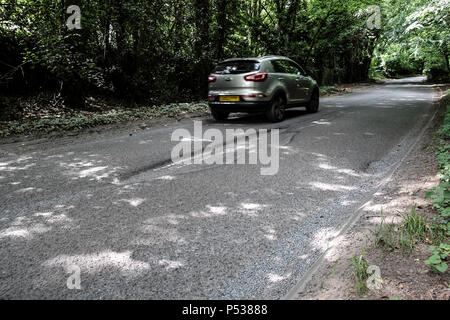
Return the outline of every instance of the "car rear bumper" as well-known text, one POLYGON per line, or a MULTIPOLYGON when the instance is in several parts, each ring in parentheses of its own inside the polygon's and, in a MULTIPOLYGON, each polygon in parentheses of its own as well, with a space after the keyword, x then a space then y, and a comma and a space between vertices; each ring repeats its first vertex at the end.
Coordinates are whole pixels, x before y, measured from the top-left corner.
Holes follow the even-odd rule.
POLYGON ((247 113, 255 112, 259 112, 267 110, 270 106, 271 102, 269 101, 259 101, 255 102, 243 101, 238 102, 209 102, 209 106, 214 109, 218 111, 235 112, 249 112, 247 113))

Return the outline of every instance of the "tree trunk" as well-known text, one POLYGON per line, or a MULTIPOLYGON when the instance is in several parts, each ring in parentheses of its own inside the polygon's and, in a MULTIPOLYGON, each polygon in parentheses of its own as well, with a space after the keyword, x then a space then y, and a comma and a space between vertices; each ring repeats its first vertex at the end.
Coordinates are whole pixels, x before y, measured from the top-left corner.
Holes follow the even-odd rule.
POLYGON ((444 51, 443 49, 444 58, 446 62, 447 71, 450 73, 449 58, 449 56, 447 44, 448 43, 444 42, 444 51))
MULTIPOLYGON (((79 70, 75 69, 66 71, 62 78, 61 95, 63 97, 64 103, 67 107, 74 109, 85 109, 86 106, 85 101, 85 84, 79 73, 79 70)), ((81 53, 81 57, 85 51, 86 43, 85 44, 86 39, 83 28, 64 31, 64 34, 73 33, 79 34, 79 37, 68 37, 64 39, 64 42, 75 51, 81 53)), ((69 5, 77 5, 81 10, 81 26, 83 27, 83 1, 79 0, 72 0, 69 5)), ((68 7, 64 7, 64 11, 65 13, 68 7)), ((68 1, 65 1, 66 5, 68 6, 68 1)), ((66 19, 70 16, 66 15, 66 19)), ((81 64, 81 61, 76 62, 81 64)))
POLYGON ((104 7, 105 12, 104 31, 104 43, 103 60, 104 66, 106 69, 109 65, 110 40, 111 24, 111 12, 110 14, 111 7, 110 0, 107 0, 104 7))
POLYGON ((196 38, 194 44, 194 52, 196 60, 196 65, 194 69, 195 74, 194 75, 198 96, 206 98, 208 87, 207 77, 209 72, 209 66, 210 62, 208 56, 210 45, 209 33, 210 17, 210 0, 194 0, 194 9, 196 32, 196 38))
POLYGON ((227 14, 227 5, 229 2, 229 0, 218 0, 217 11, 217 27, 216 50, 216 57, 219 61, 223 59, 224 55, 224 48, 227 36, 228 23, 227 14))
POLYGON ((74 109, 86 109, 85 96, 85 92, 83 83, 80 78, 75 76, 75 77, 69 79, 63 80, 61 94, 64 100, 64 104, 68 107, 74 109))
POLYGON ((289 6, 285 0, 275 0, 276 10, 278 22, 279 38, 281 51, 280 54, 288 54, 289 48, 290 39, 293 32, 295 25, 296 16, 299 5, 299 0, 293 0, 289 1, 289 6))

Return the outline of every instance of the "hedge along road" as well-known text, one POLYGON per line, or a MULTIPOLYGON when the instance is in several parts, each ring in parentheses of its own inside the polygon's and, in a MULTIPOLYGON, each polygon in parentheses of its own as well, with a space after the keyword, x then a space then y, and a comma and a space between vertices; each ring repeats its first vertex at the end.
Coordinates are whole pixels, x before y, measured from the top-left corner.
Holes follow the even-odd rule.
POLYGON ((22 154, 11 154, 0 159, 0 298, 58 298, 71 299, 108 298, 196 299, 282 298, 303 277, 332 242, 342 226, 351 219, 357 210, 376 189, 378 184, 405 154, 436 111, 433 99, 436 93, 432 87, 421 82, 424 78, 416 77, 386 82, 345 95, 322 98, 320 113, 308 114, 300 110, 288 110, 288 119, 278 124, 268 124, 259 116, 236 117, 219 124, 204 118, 203 129, 280 129, 280 158, 278 174, 262 176, 259 165, 171 165, 170 154, 177 142, 170 141, 175 129, 185 128, 193 133, 193 121, 189 119, 168 127, 146 130, 132 136, 123 135, 22 154), (69 289, 66 283, 72 281, 78 267, 81 289, 69 289))

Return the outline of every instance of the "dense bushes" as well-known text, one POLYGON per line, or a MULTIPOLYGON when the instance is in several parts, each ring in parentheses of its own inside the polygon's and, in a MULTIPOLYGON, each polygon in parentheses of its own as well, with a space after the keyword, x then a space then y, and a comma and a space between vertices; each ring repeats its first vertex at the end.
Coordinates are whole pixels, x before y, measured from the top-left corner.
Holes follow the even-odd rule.
POLYGON ((133 108, 117 110, 113 109, 101 112, 97 111, 86 111, 78 110, 65 114, 62 112, 57 116, 34 119, 9 119, 9 121, 2 123, 0 118, 0 137, 5 137, 18 134, 47 133, 57 131, 83 129, 94 127, 101 125, 107 125, 143 119, 148 119, 164 117, 173 117, 194 112, 206 112, 208 108, 206 103, 180 103, 178 104, 173 104, 157 106, 142 106, 139 108, 133 108))
MULTIPOLYGON (((81 6, 81 30, 68 30, 65 26, 67 1, 42 0, 5 1, 0 7, 0 41, 2 48, 0 59, 13 67, 26 63, 14 78, 0 83, 0 94, 15 92, 19 93, 46 90, 59 90, 67 106, 84 108, 84 96, 90 93, 112 95, 130 100, 147 103, 190 100, 205 96, 207 83, 205 78, 214 64, 225 57, 258 56, 273 54, 287 55, 295 59, 322 83, 351 82, 367 78, 371 54, 378 35, 377 30, 368 30, 365 24, 366 16, 357 16, 358 12, 368 6, 372 1, 359 1, 355 0, 342 2, 292 0, 158 0, 150 1, 140 0, 70 1, 81 6)), ((9 67, 0 69, 0 76, 10 71, 9 67)))
POLYGON ((449 75, 450 77, 449 73, 446 68, 443 64, 436 64, 429 66, 425 67, 423 71, 425 75, 427 75, 428 78, 433 81, 440 82, 440 81, 445 82, 450 80, 449 75))
POLYGON ((446 81, 449 77, 449 51, 450 34, 448 24, 450 17, 450 3, 446 0, 430 0, 426 1, 418 0, 399 0, 394 3, 387 1, 383 3, 384 14, 383 32, 375 52, 371 67, 371 74, 390 76, 399 76, 424 73, 433 81, 446 81))
POLYGON ((41 0, 4 0, 0 6, 0 94, 22 94, 45 90, 58 91, 64 98, 66 106, 84 108, 84 97, 89 94, 112 95, 132 101, 148 103, 193 100, 206 95, 206 75, 215 63, 227 57, 260 56, 272 54, 287 55, 296 60, 322 84, 329 85, 342 82, 353 82, 367 79, 371 64, 373 73, 383 73, 390 76, 407 74, 425 71, 433 77, 441 78, 448 67, 448 31, 443 22, 448 20, 448 2, 444 0, 400 0, 396 1, 352 0, 348 1, 294 0, 290 1, 280 0, 98 0, 90 1, 72 0, 71 4, 81 6, 81 30, 68 30, 65 25, 67 1, 41 0), (375 12, 366 9, 373 4, 381 6, 383 16, 381 28, 368 28, 366 21, 375 12))
POLYGON ((443 102, 447 107, 444 123, 437 133, 440 139, 439 147, 436 154, 440 168, 440 177, 441 181, 439 185, 428 192, 427 197, 432 199, 434 208, 436 209, 439 215, 435 220, 435 231, 439 240, 435 246, 431 246, 430 250, 432 254, 425 262, 433 271, 444 272, 448 269, 448 260, 450 257, 450 246, 449 242, 450 234, 450 90, 448 90, 443 102))
POLYGON ((411 58, 407 52, 397 52, 399 53, 387 55, 382 65, 385 74, 390 77, 402 76, 414 74, 418 74, 422 73, 422 69, 421 62, 411 58))

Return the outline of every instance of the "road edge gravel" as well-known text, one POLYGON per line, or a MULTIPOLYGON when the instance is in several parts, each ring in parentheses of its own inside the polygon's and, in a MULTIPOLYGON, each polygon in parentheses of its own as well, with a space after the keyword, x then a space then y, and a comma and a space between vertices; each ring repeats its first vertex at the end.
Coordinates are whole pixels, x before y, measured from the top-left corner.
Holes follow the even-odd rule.
MULTIPOLYGON (((345 235, 348 235, 352 229, 358 223, 365 212, 365 208, 371 205, 375 198, 376 193, 386 187, 395 173, 406 161, 423 138, 428 129, 432 126, 440 110, 439 103, 440 105, 439 97, 432 102, 432 114, 420 131, 420 132, 410 145, 405 153, 399 161, 391 167, 387 174, 377 186, 377 187, 360 207, 353 213, 340 230, 332 244, 325 250, 307 272, 298 279, 296 285, 289 290, 282 300, 296 300, 300 299, 300 296, 312 280, 314 276, 318 274, 326 262, 326 257, 329 252, 338 248, 343 245, 344 239, 346 239, 345 235)), ((434 89, 440 90, 439 87, 434 89)))

